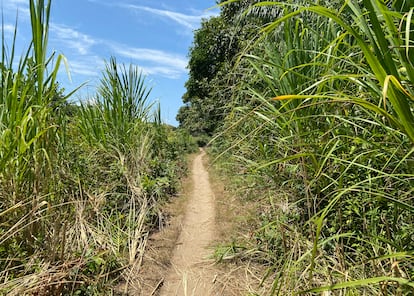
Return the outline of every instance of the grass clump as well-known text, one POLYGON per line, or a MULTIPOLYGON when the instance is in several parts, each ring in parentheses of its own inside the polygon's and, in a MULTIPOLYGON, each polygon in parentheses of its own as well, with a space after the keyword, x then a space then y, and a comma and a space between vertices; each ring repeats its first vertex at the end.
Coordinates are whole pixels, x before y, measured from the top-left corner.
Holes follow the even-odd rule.
POLYGON ((132 269, 139 268, 149 232, 162 224, 159 204, 178 190, 178 180, 186 171, 184 155, 195 148, 186 132, 176 130, 161 123, 160 114, 149 101, 150 92, 137 66, 121 66, 112 57, 104 71, 96 98, 79 106, 68 103, 70 95, 61 90, 57 81, 57 74, 64 57, 53 53, 48 57, 47 40, 52 1, 30 1, 32 40, 26 52, 16 64, 14 53, 15 37, 8 56, 4 33, 2 38, 0 118, 0 295, 96 295, 113 291, 118 282, 130 283, 132 269))
POLYGON ((256 228, 246 247, 239 252, 245 259, 260 262, 269 269, 263 278, 273 282, 268 288, 269 295, 314 294, 329 291, 335 295, 411 295, 414 283, 413 264, 413 155, 413 88, 411 56, 411 9, 375 0, 312 4, 297 1, 287 4, 261 2, 251 5, 256 8, 280 9, 280 17, 262 28, 260 36, 242 54, 234 72, 249 71, 249 79, 240 79, 231 104, 235 106, 227 118, 221 133, 216 138, 212 151, 238 183, 237 193, 258 202, 256 228))

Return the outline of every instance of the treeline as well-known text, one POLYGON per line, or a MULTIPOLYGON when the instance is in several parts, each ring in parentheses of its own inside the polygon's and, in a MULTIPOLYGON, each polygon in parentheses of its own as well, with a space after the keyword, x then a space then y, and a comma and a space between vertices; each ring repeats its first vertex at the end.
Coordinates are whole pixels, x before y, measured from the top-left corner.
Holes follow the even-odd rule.
POLYGON ((269 295, 314 294, 329 290, 338 295, 411 295, 414 288, 414 155, 414 92, 413 1, 352 0, 348 1, 319 1, 315 3, 298 0, 282 3, 246 0, 242 1, 221 1, 221 14, 204 22, 196 32, 190 54, 190 74, 183 106, 177 117, 181 125, 196 135, 205 135, 213 139, 210 151, 234 184, 233 188, 243 201, 255 201, 258 210, 253 233, 240 238, 230 244, 219 259, 236 258, 258 262, 268 268, 262 280, 272 282, 267 291, 269 295))
POLYGON ((113 57, 107 62, 96 95, 79 105, 71 104, 67 93, 58 86, 57 74, 64 57, 56 54, 48 55, 47 41, 52 1, 30 1, 32 41, 23 57, 15 57, 15 43, 7 44, 3 33, 0 75, 0 295, 107 295, 114 292, 119 283, 129 283, 131 274, 140 264, 149 233, 163 223, 159 204, 177 191, 180 178, 186 171, 185 154, 195 148, 189 134, 161 123, 159 109, 150 100, 150 91, 138 67, 119 65, 113 57))

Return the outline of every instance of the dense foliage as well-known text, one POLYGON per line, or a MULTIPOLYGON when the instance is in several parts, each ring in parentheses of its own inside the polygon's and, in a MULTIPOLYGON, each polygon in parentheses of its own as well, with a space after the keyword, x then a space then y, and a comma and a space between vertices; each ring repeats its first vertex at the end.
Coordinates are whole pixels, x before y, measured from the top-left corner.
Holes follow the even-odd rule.
POLYGON ((161 224, 159 204, 177 190, 179 178, 185 173, 184 154, 194 148, 188 134, 160 123, 159 110, 149 102, 150 90, 146 87, 145 78, 136 66, 119 65, 113 57, 109 62, 102 76, 97 96, 80 106, 68 104, 68 95, 60 88, 56 78, 63 56, 46 56, 51 2, 29 0, 33 40, 26 53, 16 63, 13 40, 11 50, 6 55, 6 41, 3 33, 0 72, 0 295, 93 295, 112 292, 118 283, 128 281, 130 270, 139 267, 149 232, 161 224))
POLYGON ((262 9, 251 11, 247 17, 240 17, 251 1, 246 1, 242 3, 237 2, 224 6, 222 13, 219 17, 213 17, 203 21, 200 29, 195 31, 193 45, 190 49, 189 56, 189 78, 186 84, 187 91, 182 98, 186 105, 180 108, 177 118, 181 126, 187 129, 194 135, 213 135, 222 122, 224 118, 229 112, 231 103, 230 98, 233 91, 231 86, 237 83, 241 76, 233 70, 237 60, 237 55, 244 50, 249 39, 255 36, 260 25, 271 19, 276 15, 278 10, 268 10, 264 13, 262 9))
MULTIPOLYGON (((414 203, 413 199, 414 171, 414 84, 412 33, 414 8, 408 3, 378 0, 348 1, 320 1, 316 4, 298 0, 284 3, 264 1, 226 1, 214 23, 221 24, 220 31, 235 32, 240 38, 228 39, 221 57, 214 57, 220 70, 195 79, 206 82, 207 90, 191 89, 194 77, 190 75, 185 110, 179 118, 182 125, 192 131, 203 131, 215 135, 211 150, 232 179, 239 196, 256 201, 258 210, 254 234, 232 242, 227 251, 220 251, 222 259, 239 257, 260 262, 269 268, 264 278, 272 280, 268 293, 272 295, 285 295, 299 292, 311 294, 331 290, 340 295, 411 295, 414 285, 414 203), (198 130, 187 122, 188 114, 192 116, 191 122, 207 122, 211 128, 198 130), (212 116, 209 107, 220 116, 212 116), (225 54, 231 49, 231 58, 225 54)), ((189 59, 200 59, 198 52, 217 44, 207 31, 206 21, 198 32, 189 59)), ((203 61, 190 65, 190 71, 196 71, 203 61)))

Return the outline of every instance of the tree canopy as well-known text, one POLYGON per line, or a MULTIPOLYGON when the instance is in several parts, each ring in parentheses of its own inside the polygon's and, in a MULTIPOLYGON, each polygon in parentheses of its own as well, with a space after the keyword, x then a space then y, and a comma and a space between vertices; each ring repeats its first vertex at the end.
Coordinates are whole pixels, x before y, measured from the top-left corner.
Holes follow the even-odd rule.
MULTIPOLYGON (((230 97, 232 96, 231 89, 224 86, 234 84, 240 76, 235 66, 239 56, 246 47, 247 41, 257 34, 258 28, 276 17, 279 10, 275 8, 259 7, 253 7, 251 5, 261 1, 253 0, 245 0, 230 3, 222 6, 220 15, 203 21, 200 29, 195 31, 193 44, 189 51, 189 78, 185 85, 187 90, 183 97, 184 106, 180 108, 177 118, 181 126, 187 129, 194 134, 203 134, 212 135, 229 111, 230 97)), ((225 2, 219 0, 219 4, 225 2)))

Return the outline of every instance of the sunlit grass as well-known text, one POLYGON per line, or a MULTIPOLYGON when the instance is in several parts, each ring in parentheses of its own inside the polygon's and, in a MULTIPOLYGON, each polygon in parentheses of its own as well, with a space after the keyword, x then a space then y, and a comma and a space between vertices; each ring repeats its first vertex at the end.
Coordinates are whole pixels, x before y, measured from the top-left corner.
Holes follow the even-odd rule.
POLYGON ((409 295, 413 285, 412 228, 414 171, 413 166, 413 92, 410 38, 412 9, 404 11, 389 8, 382 1, 368 0, 362 2, 352 1, 324 5, 293 3, 260 2, 255 7, 278 6, 284 15, 263 28, 261 36, 241 59, 249 62, 256 71, 255 76, 239 84, 234 104, 238 107, 233 110, 214 149, 218 150, 231 168, 244 168, 240 177, 257 189, 258 194, 278 195, 282 192, 289 197, 290 210, 282 211, 277 207, 259 217, 263 224, 250 248, 259 250, 264 260, 271 262, 266 278, 275 278, 270 295, 284 295, 298 293, 309 294, 326 291, 335 291, 336 295, 409 295), (249 104, 236 104, 244 95, 250 98, 249 104))
POLYGON ((53 53, 48 56, 48 35, 52 1, 30 0, 32 39, 25 54, 18 59, 14 54, 18 25, 8 52, 3 26, 2 41, 2 57, 0 68, 0 295, 96 295, 113 291, 118 283, 124 281, 131 285, 131 272, 140 267, 149 232, 160 225, 159 203, 175 192, 179 178, 185 171, 184 154, 194 148, 185 132, 178 132, 162 124, 160 111, 149 101, 150 91, 138 66, 122 66, 112 58, 103 72, 99 90, 93 104, 71 105, 67 100, 73 92, 67 94, 58 86, 57 75, 61 64, 66 62, 64 56, 53 53))

